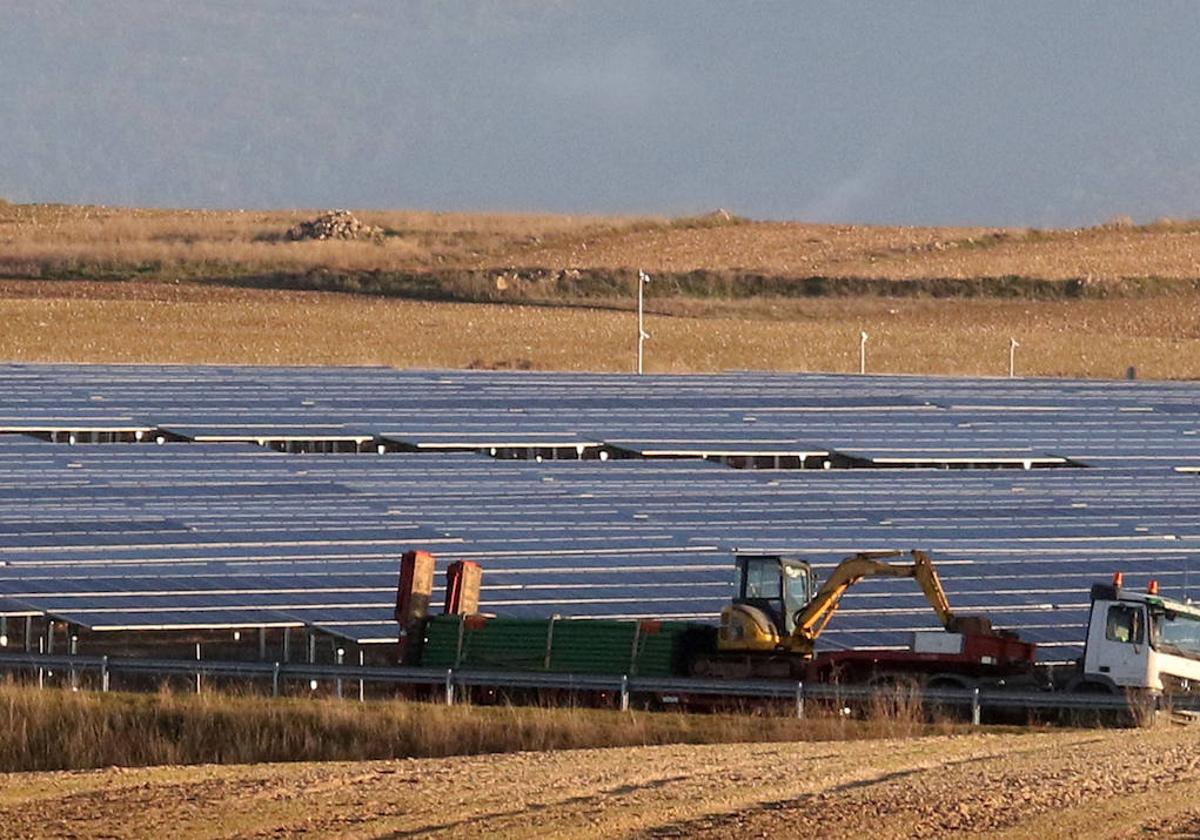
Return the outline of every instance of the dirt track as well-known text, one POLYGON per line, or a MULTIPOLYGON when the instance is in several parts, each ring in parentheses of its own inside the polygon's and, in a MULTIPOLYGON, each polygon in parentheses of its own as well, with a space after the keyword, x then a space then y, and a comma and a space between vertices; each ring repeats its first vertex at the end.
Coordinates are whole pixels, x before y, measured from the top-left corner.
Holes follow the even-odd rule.
POLYGON ((1200 837, 1200 731, 1162 729, 1153 731, 1080 732, 944 737, 898 741, 659 747, 362 763, 144 769, 0 776, 0 837, 333 837, 502 836, 712 838, 769 836, 932 837, 982 833, 1013 838, 1163 836, 1200 837))

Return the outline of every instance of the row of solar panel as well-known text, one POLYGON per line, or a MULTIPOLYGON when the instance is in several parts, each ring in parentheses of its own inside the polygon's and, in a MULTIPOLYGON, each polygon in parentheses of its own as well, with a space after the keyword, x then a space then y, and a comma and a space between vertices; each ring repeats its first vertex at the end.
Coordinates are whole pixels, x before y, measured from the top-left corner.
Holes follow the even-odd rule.
POLYGON ((1004 459, 1057 458, 1090 463, 1167 463, 1177 466, 1200 463, 1200 410, 1193 386, 1183 383, 1104 383, 1050 380, 981 380, 781 374, 666 377, 524 373, 404 372, 385 369, 316 369, 0 366, 0 391, 6 394, 0 429, 135 428, 204 440, 275 438, 310 440, 355 437, 412 446, 596 445, 603 442, 632 452, 743 453, 837 453, 859 459, 1004 459))
MULTIPOLYGON (((851 549, 920 545, 941 550, 947 584, 966 608, 981 608, 1059 651, 1078 643, 1087 586, 1118 564, 1135 575, 1157 575, 1169 591, 1186 596, 1191 590, 1200 481, 1163 471, 1078 471, 1032 474, 909 472, 884 476, 873 472, 753 474, 695 465, 500 462, 463 456, 372 459, 336 456, 302 459, 237 448, 66 448, 13 442, 29 458, 0 456, 0 488, 47 487, 73 476, 81 493, 67 500, 0 495, 0 559, 0 594, 21 610, 34 606, 89 627, 248 626, 263 623, 315 624, 359 641, 395 639, 390 607, 397 552, 411 544, 429 544, 445 558, 474 557, 486 564, 487 608, 511 614, 711 616, 730 595, 728 549, 736 545, 790 549, 810 554, 823 568, 851 549), (187 529, 155 534, 152 510, 187 529), (443 536, 444 542, 400 532, 406 523, 443 536), (194 471, 203 471, 204 494, 196 496, 194 471), (123 511, 133 524, 124 535, 117 525, 123 511), (289 517, 303 528, 280 527, 289 517)), ((895 644, 901 627, 928 626, 932 619, 917 596, 891 590, 876 596, 865 586, 850 599, 829 644, 895 644)))

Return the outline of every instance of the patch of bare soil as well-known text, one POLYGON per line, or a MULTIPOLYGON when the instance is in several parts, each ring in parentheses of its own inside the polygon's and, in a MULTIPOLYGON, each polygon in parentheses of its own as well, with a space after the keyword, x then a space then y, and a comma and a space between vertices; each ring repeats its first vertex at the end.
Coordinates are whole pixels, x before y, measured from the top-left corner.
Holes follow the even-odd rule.
POLYGON ((296 837, 710 837, 794 836, 904 838, 979 835, 1018 838, 1061 836, 1118 837, 1159 835, 1196 836, 1200 818, 1200 732, 1163 729, 1150 731, 1056 732, 1009 735, 986 734, 870 742, 653 747, 379 762, 116 770, 0 776, 0 837, 296 837))

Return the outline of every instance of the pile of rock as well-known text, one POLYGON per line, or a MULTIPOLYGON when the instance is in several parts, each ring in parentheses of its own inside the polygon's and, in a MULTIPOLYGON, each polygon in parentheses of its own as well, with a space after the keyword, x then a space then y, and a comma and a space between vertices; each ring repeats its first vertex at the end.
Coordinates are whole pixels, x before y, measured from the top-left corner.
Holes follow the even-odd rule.
POLYGON ((338 239, 345 240, 379 238, 383 235, 382 229, 361 223, 349 210, 340 209, 325 213, 313 220, 302 222, 288 231, 287 238, 294 241, 305 240, 321 240, 338 239))

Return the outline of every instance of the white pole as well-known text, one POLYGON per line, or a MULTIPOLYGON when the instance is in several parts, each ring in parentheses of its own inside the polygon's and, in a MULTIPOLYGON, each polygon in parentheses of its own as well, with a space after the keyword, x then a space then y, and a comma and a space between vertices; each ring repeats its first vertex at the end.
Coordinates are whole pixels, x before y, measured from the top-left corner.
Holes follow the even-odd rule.
POLYGON ((1009 357, 1009 378, 1015 378, 1015 349, 1020 346, 1015 338, 1010 338, 1009 357))
POLYGON ((860 332, 860 374, 866 374, 866 346, 868 338, 868 333, 864 331, 860 332))
MULTIPOLYGON (((343 699, 343 679, 339 676, 335 682, 335 691, 338 699, 343 699)), ((336 651, 336 664, 340 666, 344 663, 344 659, 345 649, 339 647, 336 651)))
POLYGON ((644 288, 651 278, 643 271, 639 270, 638 297, 638 335, 637 358, 637 372, 640 376, 643 372, 644 354, 644 343, 650 336, 644 329, 644 288))

